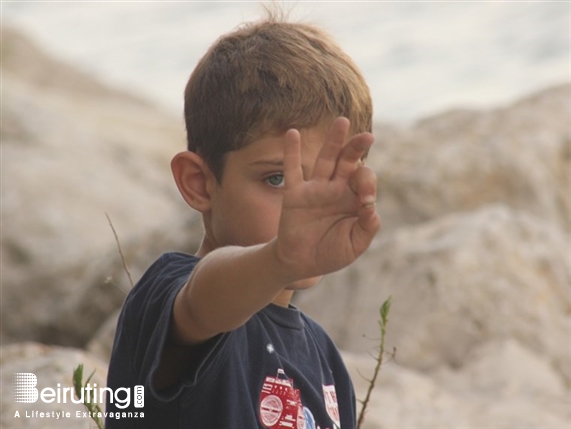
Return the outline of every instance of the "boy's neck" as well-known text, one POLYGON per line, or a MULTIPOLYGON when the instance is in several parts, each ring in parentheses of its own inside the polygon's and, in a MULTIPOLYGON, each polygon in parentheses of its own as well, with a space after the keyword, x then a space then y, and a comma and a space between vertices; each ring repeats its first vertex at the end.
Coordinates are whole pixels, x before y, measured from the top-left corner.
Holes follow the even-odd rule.
POLYGON ((202 258, 203 258, 214 249, 214 248, 207 238, 203 236, 203 238, 199 247, 199 248, 195 254, 195 256, 202 258))
POLYGON ((293 296, 294 292, 293 290, 284 289, 272 302, 274 304, 285 308, 289 307, 291 300, 293 296))

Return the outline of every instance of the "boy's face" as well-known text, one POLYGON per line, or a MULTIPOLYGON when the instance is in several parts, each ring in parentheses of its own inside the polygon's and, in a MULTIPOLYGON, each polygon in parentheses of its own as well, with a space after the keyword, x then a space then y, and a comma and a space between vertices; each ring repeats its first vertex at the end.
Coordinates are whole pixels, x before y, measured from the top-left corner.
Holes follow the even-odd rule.
MULTIPOLYGON (((270 135, 255 141, 242 149, 230 152, 226 156, 224 171, 221 183, 213 185, 211 192, 211 208, 205 215, 205 243, 210 250, 220 247, 230 245, 248 246, 267 242, 274 238, 277 234, 280 217, 284 182, 283 175, 283 153, 284 135, 274 136, 270 135)), ((305 179, 310 176, 317 157, 326 135, 325 131, 319 126, 301 131, 302 144, 301 151, 302 167, 305 179)), ((302 289, 314 285, 320 278, 311 278, 292 284, 291 289, 302 289)))

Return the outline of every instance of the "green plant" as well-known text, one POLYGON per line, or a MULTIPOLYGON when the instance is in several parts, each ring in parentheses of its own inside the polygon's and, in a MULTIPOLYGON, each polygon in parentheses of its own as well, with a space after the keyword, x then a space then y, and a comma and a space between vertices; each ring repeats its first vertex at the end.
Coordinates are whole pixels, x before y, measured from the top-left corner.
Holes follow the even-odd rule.
MULTIPOLYGON (((391 295, 383 303, 380 309, 380 317, 378 323, 379 323, 381 336, 380 343, 379 352, 375 359, 376 359, 376 365, 371 379, 367 380, 369 383, 365 398, 364 400, 359 401, 362 405, 361 411, 360 411, 357 423, 357 429, 361 428, 363 423, 372 392, 376 384, 380 371, 382 365, 385 352, 385 345, 386 329, 388 322, 388 317, 391 305, 391 295)), ((394 357, 395 351, 394 349, 391 357, 394 357)))
MULTIPOLYGON (((89 376, 84 385, 83 380, 83 364, 79 364, 77 368, 73 371, 73 375, 72 380, 76 395, 78 399, 82 397, 82 391, 89 383, 95 373, 95 369, 89 376)), ((98 429, 104 429, 104 424, 99 416, 102 415, 102 411, 98 404, 95 403, 93 397, 89 397, 89 402, 84 401, 83 404, 86 409, 90 412, 89 414, 91 418, 96 424, 98 429)))

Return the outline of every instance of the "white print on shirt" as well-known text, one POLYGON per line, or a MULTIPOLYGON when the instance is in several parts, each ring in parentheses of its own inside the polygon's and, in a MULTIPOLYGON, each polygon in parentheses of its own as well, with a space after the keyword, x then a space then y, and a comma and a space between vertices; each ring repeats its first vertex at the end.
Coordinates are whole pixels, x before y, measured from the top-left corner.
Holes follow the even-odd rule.
POLYGON ((323 391, 325 402, 327 412, 330 417, 337 427, 340 427, 340 419, 337 398, 334 385, 323 386, 323 391))

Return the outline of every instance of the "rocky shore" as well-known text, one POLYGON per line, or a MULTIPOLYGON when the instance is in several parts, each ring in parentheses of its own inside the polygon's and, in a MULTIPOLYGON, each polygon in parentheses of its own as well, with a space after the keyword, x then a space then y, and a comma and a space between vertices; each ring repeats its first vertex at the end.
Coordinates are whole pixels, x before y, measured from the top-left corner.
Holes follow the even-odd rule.
MULTIPOLYGON (((378 339, 378 308, 390 294, 392 302, 386 345, 397 352, 383 367, 366 416, 367 429, 528 429, 568 429, 571 424, 571 186, 571 85, 563 84, 533 93, 507 106, 485 111, 457 109, 426 118, 407 128, 381 123, 375 128, 376 142, 368 161, 379 176, 379 205, 384 227, 369 251, 351 267, 329 276, 314 289, 298 294, 295 303, 327 328, 342 350, 355 382, 359 399, 364 397, 378 339)), ((175 152, 185 149, 183 119, 171 117, 137 96, 107 87, 86 74, 49 57, 18 32, 3 27, 2 140, 2 343, 1 347, 2 427, 91 427, 87 418, 57 420, 15 417, 15 411, 52 412, 48 404, 16 404, 13 399, 13 372, 35 372, 39 385, 71 386, 71 370, 80 363, 103 385, 118 310, 130 286, 107 214, 118 236, 131 276, 135 281, 155 258, 166 250, 193 251, 200 236, 200 219, 184 204, 170 176, 169 163, 175 152)), ((83 410, 78 404, 60 404, 57 411, 83 410)))

